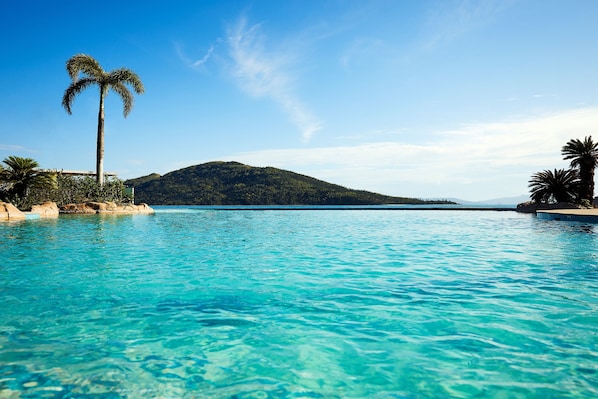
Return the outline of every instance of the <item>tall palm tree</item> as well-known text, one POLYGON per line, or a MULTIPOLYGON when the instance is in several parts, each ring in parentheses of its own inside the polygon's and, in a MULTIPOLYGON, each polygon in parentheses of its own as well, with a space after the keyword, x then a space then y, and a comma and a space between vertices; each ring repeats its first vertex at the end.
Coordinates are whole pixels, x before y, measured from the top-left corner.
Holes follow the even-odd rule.
POLYGON ((580 180, 579 191, 579 199, 593 202, 594 192, 594 171, 598 164, 598 142, 594 143, 591 136, 587 136, 583 141, 576 139, 569 140, 566 145, 562 147, 562 154, 565 160, 570 160, 571 167, 579 169, 579 176, 580 180))
POLYGON ((554 172, 550 170, 546 170, 534 174, 529 182, 529 186, 531 190, 531 199, 537 203, 575 202, 579 183, 579 179, 577 171, 573 169, 566 170, 562 169, 555 169, 554 172))
POLYGON ((13 156, 9 156, 2 161, 8 167, 2 170, 2 179, 9 185, 8 196, 11 201, 21 201, 27 196, 29 188, 36 188, 47 189, 54 188, 55 184, 54 180, 50 175, 43 173, 38 170, 39 164, 34 160, 30 158, 24 158, 13 156))
POLYGON ((122 98, 124 109, 124 117, 127 117, 133 107, 134 98, 131 92, 127 86, 131 87, 135 93, 140 94, 144 93, 144 87, 138 75, 130 69, 125 68, 121 68, 106 72, 94 58, 85 54, 77 54, 69 59, 66 64, 66 69, 72 81, 66 90, 63 97, 62 104, 68 113, 72 115, 71 106, 74 98, 82 91, 93 85, 99 86, 100 98, 98 120, 97 143, 96 176, 96 181, 102 186, 104 179, 104 172, 103 168, 104 156, 104 104, 105 98, 110 89, 117 93, 122 98), (79 78, 80 73, 84 76, 79 78))

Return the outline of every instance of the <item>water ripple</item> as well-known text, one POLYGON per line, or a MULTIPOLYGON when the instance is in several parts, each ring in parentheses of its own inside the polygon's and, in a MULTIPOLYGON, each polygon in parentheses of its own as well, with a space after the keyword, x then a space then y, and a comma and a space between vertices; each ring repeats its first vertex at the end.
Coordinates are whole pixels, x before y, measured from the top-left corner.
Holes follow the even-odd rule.
POLYGON ((289 211, 247 212, 180 210, 147 217, 103 218, 61 218, 50 223, 0 224, 0 296, 4 304, 0 317, 0 397, 58 398, 67 397, 143 398, 152 397, 305 398, 598 398, 598 297, 597 236, 594 230, 570 223, 547 223, 529 216, 505 212, 365 211, 289 211))

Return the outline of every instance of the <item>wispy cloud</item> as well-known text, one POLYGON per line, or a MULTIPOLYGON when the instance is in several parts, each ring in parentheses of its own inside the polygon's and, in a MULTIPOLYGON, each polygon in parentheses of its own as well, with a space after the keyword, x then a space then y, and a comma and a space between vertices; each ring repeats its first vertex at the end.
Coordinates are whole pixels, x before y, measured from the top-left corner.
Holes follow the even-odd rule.
POLYGON ((539 93, 537 94, 533 94, 532 97, 537 99, 538 98, 558 98, 558 95, 556 94, 545 94, 539 93))
MULTIPOLYGON (((183 46, 179 43, 174 43, 174 47, 177 54, 181 61, 189 67, 193 68, 197 68, 202 66, 210 59, 215 49, 215 47, 212 43, 206 53, 199 59, 194 59, 187 55, 183 48, 183 46)), ((219 40, 215 41, 218 42, 219 40)))
POLYGON ((522 194, 527 191, 527 183, 531 174, 541 170, 557 167, 567 167, 560 154, 561 147, 571 138, 582 138, 598 125, 598 108, 584 108, 563 111, 555 114, 512 120, 464 125, 454 130, 435 132, 433 141, 420 144, 409 144, 399 141, 373 142, 350 146, 312 148, 277 149, 233 154, 225 158, 259 166, 273 166, 295 171, 354 188, 366 189, 396 195, 412 195, 428 197, 465 195, 468 199, 479 200, 522 194))
POLYGON ((19 152, 35 152, 34 150, 28 149, 22 146, 18 145, 17 145, 0 144, 0 151, 19 152))
POLYGON ((241 18, 228 32, 227 41, 233 63, 233 74, 240 87, 252 96, 270 98, 279 104, 289 117, 292 123, 300 130, 305 141, 309 141, 313 134, 322 128, 322 123, 309 111, 296 94, 293 87, 294 79, 291 69, 292 54, 284 50, 273 50, 266 48, 266 39, 261 32, 261 26, 257 24, 249 26, 245 18, 241 18))
POLYGON ((40 150, 32 147, 27 147, 20 145, 4 144, 0 143, 0 164, 2 160, 10 156, 28 157, 35 156, 36 158, 40 154, 40 150))
POLYGON ((427 40, 424 45, 424 48, 430 50, 438 46, 454 40, 468 33, 484 26, 513 3, 513 0, 489 0, 485 1, 467 0, 440 1, 435 8, 431 10, 425 29, 427 40))
POLYGON ((214 50, 214 46, 212 45, 211 45, 206 54, 200 59, 193 62, 192 65, 193 67, 197 67, 202 65, 206 63, 214 50))

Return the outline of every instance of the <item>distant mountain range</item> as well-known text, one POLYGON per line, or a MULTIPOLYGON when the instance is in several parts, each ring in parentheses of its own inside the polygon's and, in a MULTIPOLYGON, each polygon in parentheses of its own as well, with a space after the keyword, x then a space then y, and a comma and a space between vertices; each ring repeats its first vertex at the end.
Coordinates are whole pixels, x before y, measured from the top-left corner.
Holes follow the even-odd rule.
POLYGON ((125 181, 125 185, 135 188, 135 202, 153 205, 369 205, 392 204, 451 204, 456 202, 445 200, 425 200, 413 198, 387 196, 366 191, 350 189, 296 173, 271 167, 254 167, 235 162, 211 162, 193 166, 171 172, 164 175, 154 174, 125 181))

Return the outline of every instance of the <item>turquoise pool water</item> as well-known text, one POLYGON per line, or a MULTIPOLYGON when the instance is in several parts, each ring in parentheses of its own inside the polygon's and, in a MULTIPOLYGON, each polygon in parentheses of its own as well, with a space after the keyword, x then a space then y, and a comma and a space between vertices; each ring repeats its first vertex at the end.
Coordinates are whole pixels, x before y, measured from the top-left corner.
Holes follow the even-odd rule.
POLYGON ((513 212, 409 210, 315 210, 230 211, 164 207, 153 216, 71 217, 0 224, 0 398, 541 398, 598 398, 598 226, 542 220, 513 212))

